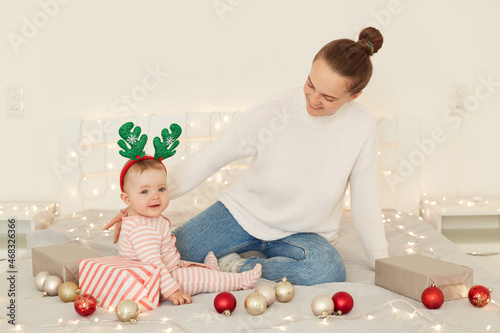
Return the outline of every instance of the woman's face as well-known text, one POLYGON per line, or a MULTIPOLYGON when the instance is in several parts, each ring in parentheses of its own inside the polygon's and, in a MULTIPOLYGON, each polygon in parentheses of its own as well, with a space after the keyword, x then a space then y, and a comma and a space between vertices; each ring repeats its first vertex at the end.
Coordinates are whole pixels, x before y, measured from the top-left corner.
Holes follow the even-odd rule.
POLYGON ((323 59, 319 58, 314 61, 309 75, 304 85, 304 90, 307 107, 307 112, 312 116, 328 116, 332 115, 346 103, 351 101, 358 97, 362 92, 352 95, 346 91, 348 81, 344 78, 338 75, 336 72, 332 71, 323 59))

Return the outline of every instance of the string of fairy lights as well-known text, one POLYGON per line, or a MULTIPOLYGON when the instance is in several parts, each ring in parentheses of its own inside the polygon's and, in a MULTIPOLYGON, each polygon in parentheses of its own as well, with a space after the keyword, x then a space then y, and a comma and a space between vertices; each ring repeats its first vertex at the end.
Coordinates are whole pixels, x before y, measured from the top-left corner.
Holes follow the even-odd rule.
MULTIPOLYGON (((292 330, 298 323, 306 322, 310 325, 319 325, 319 327, 334 328, 343 321, 370 321, 381 317, 392 316, 396 319, 403 319, 409 322, 425 321, 424 327, 432 332, 440 332, 446 329, 461 329, 473 332, 500 332, 500 327, 496 328, 490 323, 482 323, 480 328, 463 327, 452 322, 440 320, 434 316, 428 315, 428 311, 413 301, 397 298, 384 303, 376 308, 353 316, 352 314, 341 316, 331 315, 326 317, 320 316, 298 316, 288 315, 283 317, 281 322, 266 326, 242 328, 240 332, 249 332, 256 329, 282 332, 292 330)), ((408 238, 405 251, 406 255, 419 254, 427 254, 440 258, 432 247, 426 246, 423 242, 427 237, 408 227, 405 222, 405 218, 414 218, 426 223, 418 214, 388 211, 381 216, 386 227, 408 238)), ((88 327, 94 325, 105 325, 113 329, 120 330, 130 323, 118 323, 116 319, 112 320, 106 320, 96 314, 80 320, 65 320, 60 318, 52 323, 35 324, 29 323, 20 323, 11 330, 22 333, 24 327, 53 328, 71 326, 76 326, 88 327)), ((82 240, 82 233, 87 238, 92 238, 91 231, 106 236, 111 235, 110 231, 102 230, 102 226, 104 217, 102 213, 86 214, 73 213, 70 218, 86 221, 88 224, 64 230, 69 234, 78 235, 72 240, 82 240)), ((169 325, 162 330, 165 332, 182 332, 186 331, 172 318, 164 317, 158 320, 149 320, 140 315, 136 325, 145 324, 162 324, 169 325)), ((195 313, 190 320, 206 321, 205 323, 230 320, 230 318, 217 314, 214 309, 207 309, 202 313, 195 313)), ((491 302, 496 306, 500 306, 492 299, 491 302)), ((286 304, 278 304, 277 306, 286 306, 286 304)), ((110 309, 105 312, 112 312, 110 309)))
POLYGON ((32 216, 37 213, 45 211, 52 213, 56 216, 59 215, 59 205, 55 203, 29 203, 31 204, 23 203, 11 203, 5 204, 0 205, 0 216, 4 215, 6 216, 10 214, 12 215, 27 216, 32 216))

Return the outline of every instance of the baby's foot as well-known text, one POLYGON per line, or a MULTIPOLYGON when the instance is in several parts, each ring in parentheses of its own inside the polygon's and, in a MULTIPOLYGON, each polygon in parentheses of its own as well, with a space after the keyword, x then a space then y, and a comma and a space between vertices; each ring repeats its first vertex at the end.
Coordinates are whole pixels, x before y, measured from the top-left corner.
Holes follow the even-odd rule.
POLYGON ((240 273, 242 276, 242 289, 252 289, 255 284, 261 276, 262 274, 262 268, 261 264, 256 264, 253 270, 240 273))
POLYGON ((212 251, 210 251, 207 255, 204 260, 204 264, 208 265, 211 269, 219 271, 220 269, 218 265, 218 261, 216 257, 212 251))

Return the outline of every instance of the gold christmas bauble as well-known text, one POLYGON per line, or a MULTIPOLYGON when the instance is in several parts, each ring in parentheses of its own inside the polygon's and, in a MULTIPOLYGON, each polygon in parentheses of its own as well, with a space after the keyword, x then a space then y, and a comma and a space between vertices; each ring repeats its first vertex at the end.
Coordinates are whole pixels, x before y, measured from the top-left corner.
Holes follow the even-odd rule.
POLYGON ((259 315, 263 313, 266 309, 267 307, 267 301, 265 297, 261 294, 256 292, 251 292, 246 298, 244 304, 246 309, 249 314, 254 315, 259 315))
POLYGON ((293 299, 295 292, 293 285, 289 282, 287 280, 285 276, 281 281, 276 284, 274 288, 277 301, 285 303, 290 301, 293 299))
POLYGON ((67 302, 73 302, 76 298, 80 292, 78 285, 73 282, 68 281, 61 284, 58 289, 58 295, 62 301, 67 302))

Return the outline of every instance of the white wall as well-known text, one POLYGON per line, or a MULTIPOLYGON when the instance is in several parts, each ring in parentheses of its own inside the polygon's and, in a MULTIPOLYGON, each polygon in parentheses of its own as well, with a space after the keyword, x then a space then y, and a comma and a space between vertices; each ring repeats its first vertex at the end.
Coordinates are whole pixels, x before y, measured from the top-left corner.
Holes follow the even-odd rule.
POLYGON ((500 44, 498 39, 500 2, 493 0, 419 0, 307 0, 200 0, 194 1, 134 0, 51 0, 31 1, 1 0, 0 5, 0 107, 5 105, 4 87, 10 85, 24 86, 25 118, 8 120, 3 109, 0 113, 0 202, 25 201, 58 201, 57 178, 51 166, 57 158, 57 123, 63 117, 76 114, 91 119, 117 116, 120 112, 129 114, 243 110, 279 90, 302 85, 310 68, 312 58, 322 45, 335 38, 351 38, 364 26, 375 23, 380 27, 385 39, 384 46, 374 59, 375 72, 371 82, 359 100, 371 109, 376 116, 389 116, 404 112, 418 115, 422 118, 423 137, 428 143, 434 130, 439 128, 447 139, 443 142, 430 144, 426 147, 422 175, 422 190, 432 195, 500 197, 500 161, 499 152, 500 132, 496 128, 500 121, 500 66, 499 62, 500 44), (476 91, 481 99, 477 108, 468 117, 442 118, 449 108, 449 86, 458 83, 469 85, 472 103, 476 91), (145 82, 149 90, 141 102, 127 105, 121 98, 139 90, 150 71, 160 71, 157 81, 149 79, 145 82), (489 92, 478 78, 495 81, 489 92), (34 22, 41 27, 30 27, 34 22))

